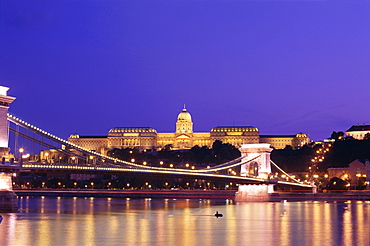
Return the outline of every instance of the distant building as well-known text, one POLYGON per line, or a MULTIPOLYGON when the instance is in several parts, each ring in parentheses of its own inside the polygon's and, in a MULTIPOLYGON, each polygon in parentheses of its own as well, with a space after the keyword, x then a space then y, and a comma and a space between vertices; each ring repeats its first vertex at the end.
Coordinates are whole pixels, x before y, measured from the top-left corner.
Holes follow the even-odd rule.
POLYGON ((157 150, 168 146, 174 149, 189 149, 196 145, 201 146, 206 146, 211 147, 214 141, 219 140, 224 143, 228 143, 240 148, 242 144, 270 143, 272 147, 281 149, 288 145, 296 148, 308 143, 309 139, 307 135, 302 133, 294 135, 259 135, 258 128, 251 126, 220 126, 212 128, 210 132, 193 132, 193 126, 192 117, 185 107, 178 115, 176 123, 176 131, 173 133, 158 133, 154 128, 146 127, 123 127, 110 129, 107 136, 81 136, 76 134, 69 136, 69 141, 90 150, 105 154, 108 149, 117 148, 133 148, 137 147, 141 150, 157 150))
POLYGON ((354 125, 347 130, 346 132, 346 136, 350 136, 354 138, 359 140, 363 140, 366 134, 369 133, 370 133, 370 125, 365 125, 366 124, 362 125, 354 125))
POLYGON ((350 184, 352 185, 350 186, 357 186, 358 184, 358 180, 361 178, 365 178, 366 176, 366 164, 368 161, 355 160, 349 164, 349 175, 351 180, 350 184))
POLYGON ((303 133, 299 133, 295 135, 260 135, 260 143, 268 143, 274 148, 278 149, 282 149, 284 148, 288 145, 295 149, 300 147, 308 143, 309 139, 307 135, 303 133))
POLYGON ((361 160, 357 159, 348 164, 348 167, 332 168, 328 168, 328 173, 329 179, 336 177, 346 181, 349 181, 351 187, 355 187, 358 186, 358 182, 360 178, 366 178, 366 182, 368 185, 369 178, 370 166, 370 162, 367 160, 361 160))

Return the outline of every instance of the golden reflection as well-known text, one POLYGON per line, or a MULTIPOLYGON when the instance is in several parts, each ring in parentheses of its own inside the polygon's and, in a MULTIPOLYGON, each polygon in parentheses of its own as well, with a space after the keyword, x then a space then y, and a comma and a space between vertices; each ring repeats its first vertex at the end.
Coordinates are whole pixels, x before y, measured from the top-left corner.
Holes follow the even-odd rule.
POLYGON ((124 213, 123 218, 122 218, 125 223, 123 227, 126 233, 124 236, 126 237, 121 239, 128 243, 126 244, 128 245, 133 245, 138 240, 139 236, 140 235, 138 235, 141 229, 139 225, 138 227, 138 222, 141 220, 137 218, 137 214, 128 212, 130 213, 124 213))
POLYGON ((215 200, 171 199, 158 200, 154 199, 66 198, 20 198, 20 212, 12 214, 3 214, 4 220, 0 227, 0 245, 98 245, 102 242, 106 245, 314 245, 367 245, 370 239, 368 237, 370 211, 368 202, 335 203, 331 202, 260 202, 238 203, 231 206, 232 201, 225 201, 215 206, 215 200), (214 213, 217 211, 225 215, 221 218, 215 218, 214 213))
MULTIPOLYGON (((180 216, 181 216, 181 221, 180 228, 182 228, 183 232, 180 237, 180 242, 181 242, 185 245, 196 245, 196 242, 193 241, 193 235, 192 228, 195 223, 193 220, 193 218, 190 213, 190 209, 189 208, 185 208, 180 216)), ((204 227, 202 228, 197 229, 200 230, 205 230, 204 232, 204 236, 207 237, 207 233, 209 235, 207 232, 208 227, 204 227)), ((185 202, 187 205, 189 202, 189 200, 187 198, 185 202)), ((204 223, 207 224, 209 223, 204 223)))
POLYGON ((77 197, 73 197, 73 201, 72 199, 73 203, 73 206, 72 204, 73 208, 72 212, 75 216, 77 212, 77 205, 78 199, 77 201, 78 198, 77 197))
POLYGON ((349 211, 351 204, 350 206, 350 202, 345 202, 349 205, 345 207, 345 211, 343 213, 343 240, 342 245, 349 245, 351 244, 353 235, 352 234, 352 227, 353 225, 351 223, 351 212, 349 211))
POLYGON ((40 211, 41 213, 45 213, 45 200, 43 195, 41 198, 41 202, 40 207, 41 205, 40 211))
POLYGON ((112 214, 111 213, 111 199, 109 196, 107 199, 107 209, 106 210, 108 215, 112 214))
POLYGON ((37 240, 37 245, 52 245, 53 243, 51 240, 51 233, 55 233, 52 231, 51 232, 51 228, 53 228, 53 225, 52 225, 50 220, 40 220, 38 224, 38 227, 37 232, 35 236, 37 237, 36 242, 37 240))

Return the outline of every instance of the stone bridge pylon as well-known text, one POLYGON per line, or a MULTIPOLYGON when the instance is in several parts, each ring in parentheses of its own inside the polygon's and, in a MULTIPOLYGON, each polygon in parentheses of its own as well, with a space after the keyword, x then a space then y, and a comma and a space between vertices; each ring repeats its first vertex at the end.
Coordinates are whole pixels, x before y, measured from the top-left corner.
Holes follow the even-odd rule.
MULTIPOLYGON (((246 163, 241 166, 241 176, 259 178, 267 181, 271 172, 270 155, 272 148, 270 148, 270 144, 260 143, 262 144, 244 144, 240 149, 243 158, 242 161, 247 160, 254 159, 246 163)), ((246 185, 239 185, 235 198, 236 201, 268 201, 270 198, 269 194, 274 192, 273 185, 269 184, 250 184, 246 185)))
MULTIPOLYGON (((9 161, 9 160, 12 155, 8 153, 10 152, 9 143, 9 139, 8 122, 7 115, 9 107, 9 104, 13 102, 16 98, 7 95, 8 87, 0 86, 0 163, 5 164, 5 161, 9 161)), ((17 197, 12 190, 12 173, 0 173, 0 212, 10 212, 17 211, 18 206, 17 201, 17 197)))

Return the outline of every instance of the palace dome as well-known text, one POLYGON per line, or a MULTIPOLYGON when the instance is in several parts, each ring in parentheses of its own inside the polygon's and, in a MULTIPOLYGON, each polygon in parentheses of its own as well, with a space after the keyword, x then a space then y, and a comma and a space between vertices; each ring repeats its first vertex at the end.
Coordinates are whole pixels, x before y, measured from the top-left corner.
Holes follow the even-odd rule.
POLYGON ((181 121, 192 122, 192 118, 189 112, 186 111, 186 108, 185 108, 181 111, 183 112, 180 112, 177 118, 178 121, 181 121))

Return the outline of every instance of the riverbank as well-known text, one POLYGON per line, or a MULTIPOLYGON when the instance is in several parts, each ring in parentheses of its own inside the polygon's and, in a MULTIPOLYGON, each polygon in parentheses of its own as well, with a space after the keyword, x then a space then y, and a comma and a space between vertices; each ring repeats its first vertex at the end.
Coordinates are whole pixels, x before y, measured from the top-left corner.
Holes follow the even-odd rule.
POLYGON ((206 199, 234 199, 235 194, 236 190, 104 190, 82 189, 77 190, 75 189, 31 189, 14 189, 13 191, 19 196, 34 196, 57 197, 100 197, 123 198, 169 198, 206 199))
POLYGON ((303 201, 307 200, 320 201, 370 201, 370 191, 347 191, 345 192, 341 192, 319 193, 315 193, 317 194, 309 193, 294 193, 284 192, 271 194, 270 200, 273 201, 284 201, 282 200, 291 201, 303 201))
MULTIPOLYGON (((64 197, 97 197, 126 198, 175 198, 182 199, 180 198, 193 199, 234 199, 236 190, 104 190, 82 189, 77 190, 75 189, 14 189, 15 194, 19 197, 24 196, 64 197)), ((311 200, 324 201, 370 201, 370 191, 352 191, 348 192, 341 192, 319 193, 314 194, 310 193, 295 193, 283 192, 270 194, 270 201, 307 201, 311 200)))

